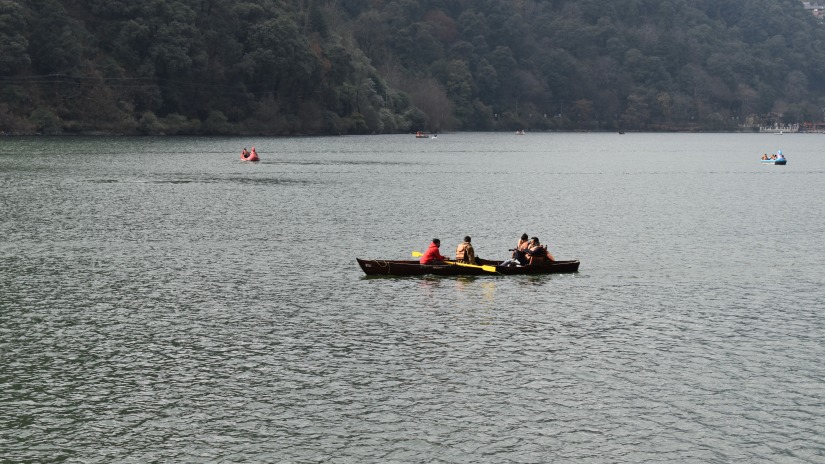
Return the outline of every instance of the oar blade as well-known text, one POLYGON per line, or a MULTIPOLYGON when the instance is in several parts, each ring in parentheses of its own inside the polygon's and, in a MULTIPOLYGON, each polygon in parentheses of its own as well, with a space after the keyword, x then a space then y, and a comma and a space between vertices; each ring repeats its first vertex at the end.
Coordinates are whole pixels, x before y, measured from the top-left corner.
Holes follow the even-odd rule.
MULTIPOLYGON (((455 261, 444 260, 446 264, 462 266, 464 267, 479 268, 486 272, 498 273, 496 267, 491 265, 477 265, 457 262, 455 261)), ((423 256, 423 253, 416 251, 411 252, 412 257, 419 257, 423 256)))
POLYGON ((486 272, 498 273, 495 266, 485 265, 476 265, 464 263, 453 261, 445 261, 445 263, 465 267, 475 268, 479 268, 486 272))

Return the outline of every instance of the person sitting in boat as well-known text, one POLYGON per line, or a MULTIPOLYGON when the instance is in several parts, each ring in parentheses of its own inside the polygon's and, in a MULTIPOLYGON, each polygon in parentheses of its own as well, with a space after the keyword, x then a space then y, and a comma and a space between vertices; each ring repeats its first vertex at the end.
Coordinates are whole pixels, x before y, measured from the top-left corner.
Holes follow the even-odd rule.
POLYGON ((525 251, 528 261, 528 265, 541 265, 548 261, 555 261, 555 260, 551 253, 547 250, 546 246, 541 245, 537 237, 532 237, 526 250, 525 251))
POLYGON ((477 263, 473 247, 471 244, 471 236, 465 236, 463 243, 459 244, 456 250, 456 261, 458 262, 470 264, 477 264, 477 263))
POLYGON ((244 147, 241 153, 241 159, 243 159, 245 160, 249 158, 250 154, 246 147, 244 147))
POLYGON ((254 159, 258 158, 258 156, 255 148, 254 146, 251 148, 250 157, 254 159))
POLYGON ((440 254, 439 249, 440 245, 440 241, 438 238, 434 238, 426 251, 420 259, 420 264, 429 265, 445 264, 444 261, 450 259, 440 254))
POLYGON ((780 150, 779 152, 778 150, 776 159, 779 160, 783 160, 785 159, 784 156, 780 150))
POLYGON ((761 159, 763 160, 767 160, 769 159, 767 154, 766 153, 764 154, 763 155, 761 159))
POLYGON ((529 244, 528 234, 524 233, 520 238, 515 249, 509 249, 512 253, 511 258, 502 262, 502 266, 516 266, 520 265, 523 266, 528 264, 528 259, 525 252, 529 244))
POLYGON ((776 160, 777 159, 777 155, 776 154, 772 154, 771 158, 772 160, 776 160))
POLYGON ((520 238, 516 248, 513 254, 513 258, 518 262, 518 264, 523 266, 529 264, 529 260, 526 253, 530 245, 530 241, 528 240, 528 236, 525 232, 520 238))

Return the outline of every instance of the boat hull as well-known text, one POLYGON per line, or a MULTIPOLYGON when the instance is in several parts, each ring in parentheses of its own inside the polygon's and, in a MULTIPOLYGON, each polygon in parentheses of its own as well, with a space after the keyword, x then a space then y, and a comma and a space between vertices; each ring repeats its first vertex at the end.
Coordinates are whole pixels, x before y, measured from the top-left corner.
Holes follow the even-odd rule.
POLYGON ((496 272, 489 272, 480 268, 461 266, 452 264, 438 265, 421 265, 419 261, 407 260, 370 260, 357 258, 358 263, 367 276, 413 276, 430 275, 451 276, 474 275, 531 275, 538 274, 571 273, 578 272, 579 260, 555 261, 543 265, 527 266, 501 266, 501 261, 479 260, 479 265, 486 265, 495 266, 496 272))
POLYGON ((781 159, 783 160, 761 160, 761 163, 767 165, 786 165, 787 161, 786 159, 781 159))

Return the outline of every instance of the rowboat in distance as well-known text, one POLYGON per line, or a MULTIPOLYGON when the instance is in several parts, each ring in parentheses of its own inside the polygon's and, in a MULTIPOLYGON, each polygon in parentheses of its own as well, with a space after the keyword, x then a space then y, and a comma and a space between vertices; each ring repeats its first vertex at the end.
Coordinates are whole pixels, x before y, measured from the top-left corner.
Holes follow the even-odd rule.
POLYGON ((557 261, 548 262, 541 265, 525 266, 501 266, 502 261, 479 259, 478 266, 471 266, 451 264, 435 265, 423 265, 417 260, 373 260, 356 258, 359 265, 367 276, 415 276, 428 275, 451 276, 478 275, 526 275, 564 273, 573 273, 578 272, 579 260, 557 261), (482 268, 482 266, 495 266, 495 272, 491 272, 482 268))

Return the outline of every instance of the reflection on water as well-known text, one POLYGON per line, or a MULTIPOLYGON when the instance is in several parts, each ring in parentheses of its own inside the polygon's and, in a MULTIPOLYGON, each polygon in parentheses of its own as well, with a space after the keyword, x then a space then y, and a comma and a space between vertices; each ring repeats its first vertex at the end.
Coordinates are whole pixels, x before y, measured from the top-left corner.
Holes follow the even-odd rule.
POLYGON ((495 290, 495 282, 485 282, 480 285, 482 293, 483 298, 488 302, 493 302, 493 298, 495 290))
POLYGON ((406 136, 291 138, 3 138, 0 152, 0 451, 8 462, 72 461, 417 462, 715 462, 815 462, 825 454, 824 311, 825 250, 820 203, 825 194, 820 139, 801 135, 784 137, 782 151, 794 156, 783 171, 761 167, 758 158, 770 141, 752 134, 530 134, 443 134, 432 144, 406 136), (579 274, 538 276, 365 277, 353 258, 402 259, 437 235, 450 247, 469 234, 480 255, 500 260, 525 229, 543 238, 557 258, 582 260, 579 274), (239 148, 253 141, 264 160, 255 164, 238 162, 239 148), (760 201, 777 191, 784 201, 760 201))

